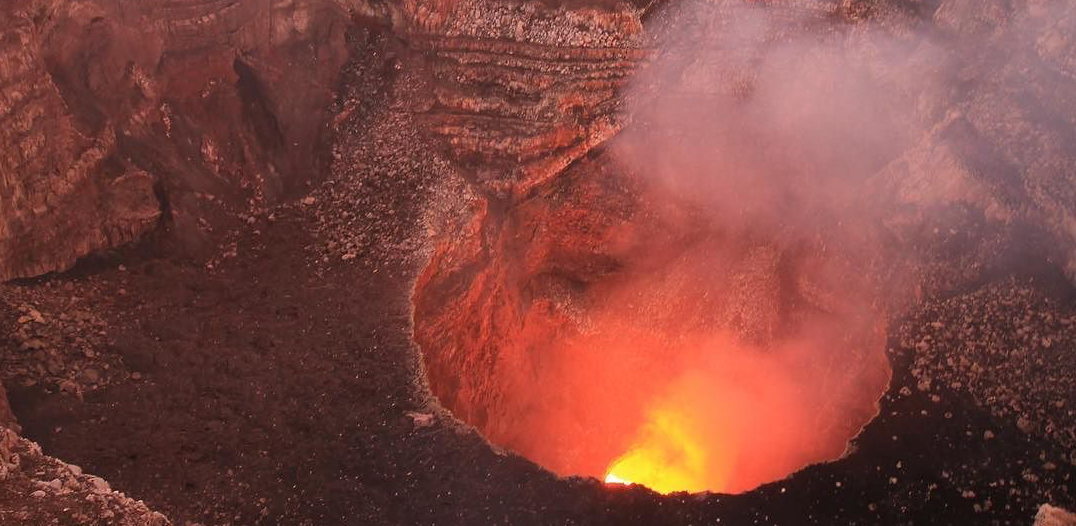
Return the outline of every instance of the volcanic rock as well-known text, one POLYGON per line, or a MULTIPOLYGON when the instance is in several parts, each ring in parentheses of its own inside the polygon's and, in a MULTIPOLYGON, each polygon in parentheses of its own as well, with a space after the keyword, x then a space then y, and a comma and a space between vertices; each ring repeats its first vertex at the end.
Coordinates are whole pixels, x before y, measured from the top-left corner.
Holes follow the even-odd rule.
POLYGON ((44 455, 38 445, 20 437, 13 431, 0 425, 0 508, 3 512, 6 524, 27 526, 62 522, 66 524, 85 525, 106 523, 127 526, 167 526, 171 524, 165 516, 150 510, 140 501, 136 501, 110 489, 102 479, 86 475, 78 468, 44 455))
POLYGON ((4 388, 2 381, 0 381, 0 428, 6 427, 15 431, 16 432, 20 432, 21 430, 9 404, 6 391, 4 388))
POLYGON ((1043 504, 1036 515, 1034 525, 1032 526, 1076 526, 1076 514, 1060 508, 1047 504, 1043 504))

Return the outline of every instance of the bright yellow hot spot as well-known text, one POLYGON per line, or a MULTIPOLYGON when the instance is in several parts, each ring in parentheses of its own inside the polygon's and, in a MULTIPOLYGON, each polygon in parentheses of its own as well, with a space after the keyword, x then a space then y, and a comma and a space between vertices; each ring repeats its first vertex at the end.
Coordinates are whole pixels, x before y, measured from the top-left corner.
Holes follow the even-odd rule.
POLYGON ((608 483, 628 485, 634 484, 631 481, 622 479, 614 474, 612 473, 608 473, 605 478, 605 482, 608 483))
POLYGON ((699 436, 691 422, 676 410, 656 409, 650 415, 630 449, 611 464, 607 471, 605 482, 626 484, 637 483, 664 494, 680 491, 698 492, 714 488, 713 473, 707 473, 707 453, 703 446, 703 438, 699 436))

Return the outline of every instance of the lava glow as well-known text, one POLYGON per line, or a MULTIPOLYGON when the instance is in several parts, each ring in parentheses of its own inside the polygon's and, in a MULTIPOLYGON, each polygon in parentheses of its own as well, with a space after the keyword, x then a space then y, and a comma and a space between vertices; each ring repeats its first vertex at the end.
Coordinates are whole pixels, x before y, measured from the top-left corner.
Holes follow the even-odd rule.
POLYGON ((713 480, 713 475, 707 472, 709 449, 684 415, 674 411, 660 409, 653 412, 629 451, 612 463, 605 478, 606 483, 632 484, 638 483, 664 494, 679 491, 701 491, 720 486, 720 481, 713 480))
MULTIPOLYGON (((859 359, 885 360, 881 353, 866 354, 844 346, 826 346, 824 342, 841 341, 829 332, 762 349, 721 334, 663 342, 652 327, 633 331, 631 326, 615 325, 614 338, 581 340, 552 354, 542 370, 541 385, 556 386, 530 399, 518 411, 520 418, 497 420, 504 428, 490 428, 492 437, 560 475, 590 475, 612 485, 640 485, 660 493, 691 492, 739 493, 784 477, 810 463, 839 457, 860 425, 872 416, 879 386, 888 380, 885 368, 872 376, 859 359), (856 364, 855 376, 835 367, 834 363, 856 364), (838 404, 856 402, 850 409, 838 404), (852 396, 864 392, 864 401, 852 396)), ((528 392, 528 384, 521 382, 513 393, 528 392)))
MULTIPOLYGON (((516 342, 502 347, 493 364, 468 366, 485 372, 461 379, 461 386, 446 384, 454 412, 477 416, 483 433, 492 442, 512 450, 559 475, 593 477, 613 485, 640 485, 660 493, 687 492, 739 493, 785 477, 808 464, 839 458, 861 425, 875 415, 877 398, 888 382, 884 334, 872 318, 803 313, 777 337, 759 343, 722 329, 721 313, 732 309, 734 319, 748 302, 729 302, 731 285, 714 282, 714 268, 735 269, 736 261, 721 261, 719 247, 677 260, 655 271, 614 284, 609 290, 594 290, 593 308, 586 314, 587 332, 560 331, 564 321, 546 314, 528 316, 516 342)), ((762 303, 779 305, 775 296, 762 303)))

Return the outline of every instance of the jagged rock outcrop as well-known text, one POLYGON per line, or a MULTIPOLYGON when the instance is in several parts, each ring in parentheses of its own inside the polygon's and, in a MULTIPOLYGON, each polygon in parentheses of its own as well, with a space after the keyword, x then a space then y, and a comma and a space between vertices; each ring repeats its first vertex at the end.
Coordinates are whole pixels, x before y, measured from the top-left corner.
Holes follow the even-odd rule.
POLYGON ((70 267, 79 256, 130 242, 156 226, 162 215, 187 256, 210 250, 211 232, 242 220, 239 216, 301 189, 317 174, 319 144, 339 69, 346 54, 342 42, 348 15, 340 5, 329 1, 239 3, 219 0, 155 1, 130 5, 101 1, 60 2, 37 0, 7 4, 0 11, 4 29, 0 60, 4 75, 0 93, 4 154, 0 161, 0 279, 31 276, 70 267))
MULTIPOLYGON (((0 139, 6 146, 0 164, 0 271, 0 278, 35 275, 71 265, 78 256, 135 239, 155 223, 160 213, 150 177, 143 172, 132 171, 108 158, 116 146, 117 133, 86 100, 79 109, 66 103, 60 89, 74 84, 56 84, 45 54, 49 36, 42 26, 50 13, 44 4, 6 5, 0 15, 6 29, 0 62, 4 68, 3 104, 0 117, 4 123, 0 139)), ((109 76, 122 75, 122 71, 105 71, 86 64, 82 69, 83 82, 101 85, 118 80, 109 76)), ((137 91, 137 77, 126 78, 127 86, 137 91)), ((121 118, 112 122, 125 127, 130 125, 121 118)), ((85 60, 89 50, 82 50, 78 60, 85 60)))
POLYGON ((45 455, 37 444, 20 437, 13 431, 0 424, 0 517, 5 525, 73 524, 77 525, 108 524, 120 526, 167 526, 172 523, 161 514, 148 509, 142 501, 137 501, 111 489, 108 483, 101 478, 83 473, 82 469, 45 455))

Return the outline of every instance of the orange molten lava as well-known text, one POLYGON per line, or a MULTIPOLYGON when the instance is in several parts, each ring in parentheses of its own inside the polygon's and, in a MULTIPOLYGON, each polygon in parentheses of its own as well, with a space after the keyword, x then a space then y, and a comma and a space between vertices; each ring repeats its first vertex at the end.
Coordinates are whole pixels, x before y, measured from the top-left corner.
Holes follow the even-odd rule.
POLYGON ((637 483, 663 494, 679 491, 696 492, 721 488, 725 485, 723 470, 714 469, 715 464, 723 464, 719 444, 707 443, 706 434, 689 414, 675 407, 657 407, 647 416, 647 421, 639 431, 629 450, 610 465, 605 478, 606 483, 632 484, 637 483))

